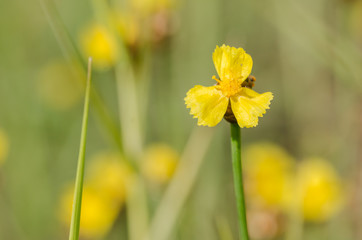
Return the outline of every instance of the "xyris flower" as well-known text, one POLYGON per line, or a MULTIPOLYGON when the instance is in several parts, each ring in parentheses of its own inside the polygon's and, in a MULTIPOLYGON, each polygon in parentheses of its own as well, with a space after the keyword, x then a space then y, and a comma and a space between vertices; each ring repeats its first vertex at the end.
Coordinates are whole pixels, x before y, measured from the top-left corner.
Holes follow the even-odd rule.
POLYGON ((306 221, 313 222, 322 222, 330 219, 340 210, 344 203, 343 184, 339 176, 331 164, 326 160, 319 158, 310 158, 300 163, 297 176, 297 184, 296 190, 298 191, 300 198, 300 209, 306 221))
POLYGON ((119 51, 116 39, 114 37, 111 33, 107 28, 99 24, 92 24, 83 30, 80 36, 80 40, 81 48, 85 57, 91 56, 93 59, 94 68, 95 67, 100 70, 106 69, 114 65, 118 59, 118 53, 119 51))
POLYGON ((272 209, 283 209, 287 208, 292 194, 291 193, 293 188, 292 184, 294 177, 295 161, 282 147, 272 143, 265 142, 263 143, 256 143, 246 148, 244 157, 245 161, 245 178, 250 199, 251 204, 255 204, 272 209))
POLYGON ((88 168, 88 176, 87 181, 93 188, 99 192, 104 196, 107 196, 114 201, 122 203, 126 198, 127 189, 127 185, 131 183, 133 174, 131 167, 125 163, 125 162, 119 154, 112 152, 100 152, 92 158, 88 168))
POLYGON ((153 182, 163 184, 168 182, 172 178, 174 173, 176 169, 179 158, 178 153, 172 148, 165 144, 160 143, 156 144, 153 144, 147 148, 143 158, 142 170, 146 178, 153 182))
POLYGON ((59 110, 66 110, 70 109, 76 105, 81 99, 83 95, 84 90, 79 79, 73 73, 65 61, 59 60, 52 60, 40 69, 38 76, 37 83, 37 88, 40 96, 48 106, 54 109, 59 110))
POLYGON ((274 98, 271 92, 260 94, 252 90, 248 84, 243 84, 249 76, 251 72, 253 63, 250 55, 245 52, 242 48, 236 48, 223 45, 220 47, 217 46, 213 54, 213 61, 220 79, 213 77, 217 82, 216 86, 206 87, 198 85, 188 91, 184 100, 188 108, 190 108, 190 113, 194 118, 198 118, 198 125, 213 127, 219 123, 224 116, 237 122, 240 127, 255 127, 258 123, 258 118, 263 116, 267 109, 269 109, 270 101, 274 98))
MULTIPOLYGON (((83 187, 83 195, 81 216, 80 225, 80 236, 85 239, 102 239, 111 229, 118 215, 121 205, 119 202, 115 202, 106 195, 103 195, 101 192, 97 191, 87 184, 83 187)), ((72 187, 68 187, 62 194, 59 209, 59 219, 65 226, 69 226, 71 219, 73 200, 74 189, 72 187)))

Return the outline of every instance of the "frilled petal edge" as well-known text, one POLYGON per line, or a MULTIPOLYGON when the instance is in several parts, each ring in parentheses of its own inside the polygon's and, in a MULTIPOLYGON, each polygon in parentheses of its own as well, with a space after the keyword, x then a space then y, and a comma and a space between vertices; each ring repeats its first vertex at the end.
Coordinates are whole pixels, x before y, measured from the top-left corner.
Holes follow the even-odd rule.
POLYGON ((198 85, 188 91, 186 96, 184 100, 188 108, 190 108, 190 113, 193 117, 198 119, 198 125, 200 125, 212 127, 217 125, 222 119, 226 111, 228 105, 229 99, 223 95, 221 91, 217 90, 215 86, 210 87, 206 87, 198 85))
POLYGON ((238 124, 241 128, 246 127, 248 128, 258 126, 258 118, 263 116, 269 107, 270 103, 273 98, 272 92, 268 92, 260 94, 248 88, 243 88, 239 93, 235 95, 230 98, 231 102, 231 107, 234 114, 237 120, 238 124))

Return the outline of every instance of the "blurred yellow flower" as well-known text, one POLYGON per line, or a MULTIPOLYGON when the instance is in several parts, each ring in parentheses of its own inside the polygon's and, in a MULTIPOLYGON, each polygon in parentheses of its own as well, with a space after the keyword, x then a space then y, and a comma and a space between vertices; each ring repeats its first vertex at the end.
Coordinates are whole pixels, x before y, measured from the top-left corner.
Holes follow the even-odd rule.
POLYGON ((169 146, 165 144, 153 144, 147 148, 145 154, 143 158, 142 170, 145 176, 152 181, 160 183, 165 183, 171 179, 177 166, 179 158, 178 153, 174 149, 169 146))
POLYGON ((114 13, 114 15, 115 23, 119 32, 121 36, 128 45, 132 46, 136 45, 139 40, 141 34, 140 30, 141 30, 139 21, 138 20, 135 15, 134 15, 129 12, 125 13, 114 13))
POLYGON ((255 127, 258 123, 258 117, 262 117, 268 108, 269 110, 270 101, 274 98, 271 92, 260 94, 246 87, 242 87, 242 83, 247 79, 251 72, 253 63, 250 55, 245 52, 242 48, 236 48, 223 45, 220 47, 217 46, 213 54, 213 61, 220 79, 213 76, 213 79, 217 81, 217 86, 207 87, 198 85, 188 91, 185 100, 188 109, 190 107, 190 114, 194 115, 194 118, 198 118, 198 125, 202 125, 211 127, 216 125, 221 121, 225 114, 229 104, 240 127, 255 127))
POLYGON ((158 12, 162 11, 166 11, 170 9, 175 5, 174 0, 131 0, 131 7, 137 11, 137 13, 148 16, 149 15, 158 12))
POLYGON ((64 61, 58 60, 53 60, 44 66, 40 71, 38 75, 37 87, 41 98, 44 100, 47 105, 58 110, 64 110, 68 109, 72 107, 79 102, 83 95, 83 87, 78 78, 74 76, 69 68, 64 61))
MULTIPOLYGON (((91 239, 100 238, 108 232, 112 226, 125 200, 126 194, 126 187, 132 180, 133 173, 130 167, 123 161, 119 154, 110 152, 103 152, 94 156, 87 169, 83 192, 83 197, 81 213, 81 218, 80 233, 84 236, 91 239)), ((62 222, 69 226, 70 222, 74 188, 68 188, 63 194, 61 199, 60 216, 62 222)))
POLYGON ((110 152, 104 152, 96 155, 90 162, 87 173, 87 183, 103 195, 117 202, 124 202, 126 195, 126 186, 130 183, 132 176, 132 169, 124 162, 119 154, 110 152))
MULTIPOLYGON (((111 228, 118 214, 121 205, 111 200, 106 196, 87 185, 84 185, 83 192, 81 212, 80 231, 80 235, 87 238, 91 239, 95 239, 103 237, 111 228)), ((68 188, 63 194, 61 200, 59 212, 60 220, 68 227, 70 223, 73 201, 74 188, 68 188)))
POLYGON ((0 167, 4 162, 8 154, 9 148, 9 142, 7 137, 5 133, 1 128, 0 131, 0 167))
POLYGON ((112 35, 107 29, 108 28, 98 24, 94 24, 89 26, 81 33, 80 38, 81 47, 86 58, 91 57, 93 58, 93 66, 99 69, 103 69, 108 68, 114 65, 118 58, 118 51, 119 51, 116 39, 112 35))
POLYGON ((297 178, 297 190, 300 197, 301 210, 302 210, 305 220, 317 222, 324 221, 333 216, 340 208, 342 204, 342 182, 332 166, 325 160, 318 158, 311 158, 301 162, 299 166, 297 178))
POLYGON ((245 165, 244 169, 246 178, 246 188, 251 200, 263 206, 270 207, 286 208, 291 196, 291 185, 293 178, 295 161, 284 149, 277 145, 270 143, 258 143, 250 146, 245 149, 244 161, 245 165))

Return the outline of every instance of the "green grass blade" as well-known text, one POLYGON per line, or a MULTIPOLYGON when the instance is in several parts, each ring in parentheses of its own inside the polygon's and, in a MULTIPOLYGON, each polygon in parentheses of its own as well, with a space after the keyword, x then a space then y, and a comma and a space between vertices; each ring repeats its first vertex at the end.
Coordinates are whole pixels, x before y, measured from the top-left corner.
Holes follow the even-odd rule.
POLYGON ((77 171, 75 185, 73 205, 72 211, 72 215, 70 227, 69 240, 78 240, 79 236, 80 220, 81 210, 82 196, 84 173, 85 158, 86 140, 88 120, 89 105, 90 93, 91 71, 91 63, 93 59, 89 58, 88 65, 88 69, 86 89, 85 98, 82 126, 80 144, 77 171))

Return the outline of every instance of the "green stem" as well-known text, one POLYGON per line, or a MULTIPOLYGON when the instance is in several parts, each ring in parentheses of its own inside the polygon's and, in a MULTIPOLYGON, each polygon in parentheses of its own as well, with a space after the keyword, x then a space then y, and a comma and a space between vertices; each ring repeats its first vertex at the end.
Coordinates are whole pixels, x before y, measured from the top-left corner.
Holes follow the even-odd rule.
POLYGON ((95 14, 99 22, 103 23, 108 29, 114 38, 117 39, 118 45, 118 53, 120 57, 115 65, 115 70, 117 85, 117 91, 119 103, 119 115, 121 131, 121 135, 123 146, 123 150, 126 158, 139 160, 141 156, 142 150, 143 135, 142 134, 140 114, 140 106, 138 102, 137 87, 134 70, 132 66, 132 60, 127 47, 123 39, 119 35, 116 30, 117 28, 112 20, 110 22, 109 13, 112 12, 112 8, 105 0, 92 0, 92 4, 94 9, 95 14))
POLYGON ((246 213, 245 200, 243 187, 241 159, 241 138, 240 129, 237 123, 231 123, 231 139, 232 161, 234 177, 234 185, 237 205, 239 222, 240 240, 247 240, 249 239, 247 226, 246 213))
POLYGON ((86 89, 84 108, 83 115, 81 135, 79 153, 78 158, 78 162, 76 178, 74 194, 71 223, 70 226, 69 240, 78 240, 79 236, 81 210, 82 196, 83 186, 84 172, 85 158, 86 140, 88 120, 89 104, 90 92, 91 70, 91 58, 89 58, 88 65, 88 69, 86 89))
POLYGON ((131 181, 127 182, 126 191, 127 191, 126 196, 127 218, 128 236, 128 240, 142 240, 142 238, 145 234, 148 228, 148 223, 149 215, 148 217, 147 199, 145 185, 144 180, 139 176, 135 175, 131 181))

